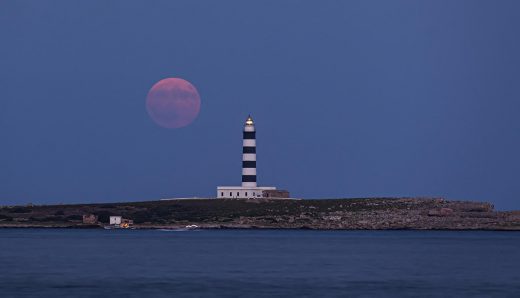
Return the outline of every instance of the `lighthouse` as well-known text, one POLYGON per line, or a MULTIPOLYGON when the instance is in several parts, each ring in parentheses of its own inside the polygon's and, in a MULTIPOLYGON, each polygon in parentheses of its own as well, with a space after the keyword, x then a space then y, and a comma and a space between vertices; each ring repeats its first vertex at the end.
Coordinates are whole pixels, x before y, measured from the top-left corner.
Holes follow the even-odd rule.
POLYGON ((241 186, 217 186, 217 198, 247 199, 264 198, 289 198, 289 192, 282 190, 277 190, 276 187, 259 187, 257 184, 257 162, 256 139, 256 133, 255 124, 250 114, 246 120, 243 129, 242 154, 242 181, 241 186))
POLYGON ((249 115, 245 123, 243 133, 242 172, 242 187, 246 188, 249 187, 257 188, 256 171, 256 133, 255 129, 254 122, 251 116, 249 115))

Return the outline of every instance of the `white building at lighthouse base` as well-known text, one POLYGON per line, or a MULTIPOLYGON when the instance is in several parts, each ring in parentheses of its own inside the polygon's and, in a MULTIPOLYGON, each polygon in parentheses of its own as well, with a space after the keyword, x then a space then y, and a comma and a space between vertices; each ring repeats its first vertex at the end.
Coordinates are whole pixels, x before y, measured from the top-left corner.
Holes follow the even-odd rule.
POLYGON ((217 186, 217 198, 229 198, 246 199, 263 198, 268 197, 272 197, 274 191, 276 191, 276 187, 252 187, 230 186, 217 186))

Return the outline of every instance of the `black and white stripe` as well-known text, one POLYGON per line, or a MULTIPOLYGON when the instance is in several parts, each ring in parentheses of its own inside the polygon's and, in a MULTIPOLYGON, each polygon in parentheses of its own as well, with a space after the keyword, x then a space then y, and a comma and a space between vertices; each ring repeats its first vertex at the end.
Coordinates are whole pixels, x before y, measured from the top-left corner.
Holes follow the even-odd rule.
POLYGON ((256 178, 256 134, 253 120, 251 116, 249 116, 246 121, 243 132, 243 147, 242 170, 242 187, 257 187, 256 178))

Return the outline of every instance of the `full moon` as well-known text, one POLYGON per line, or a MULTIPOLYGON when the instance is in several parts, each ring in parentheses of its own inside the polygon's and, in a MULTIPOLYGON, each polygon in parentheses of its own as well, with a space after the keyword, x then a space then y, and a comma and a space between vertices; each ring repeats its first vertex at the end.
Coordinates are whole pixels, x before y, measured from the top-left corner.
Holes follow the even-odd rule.
POLYGON ((201 104, 200 97, 195 87, 189 82, 180 78, 166 78, 154 84, 148 93, 146 101, 146 106, 148 113, 155 123, 162 127, 169 128, 177 128, 184 127, 190 124, 195 120, 199 113, 201 104))

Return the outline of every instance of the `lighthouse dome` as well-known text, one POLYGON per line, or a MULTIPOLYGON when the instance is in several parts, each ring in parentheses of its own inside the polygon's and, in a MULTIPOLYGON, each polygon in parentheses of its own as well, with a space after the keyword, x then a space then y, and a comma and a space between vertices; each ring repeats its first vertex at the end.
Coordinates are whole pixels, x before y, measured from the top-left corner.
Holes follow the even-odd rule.
POLYGON ((252 115, 249 115, 245 123, 247 125, 254 125, 254 122, 252 117, 250 116, 252 115))

